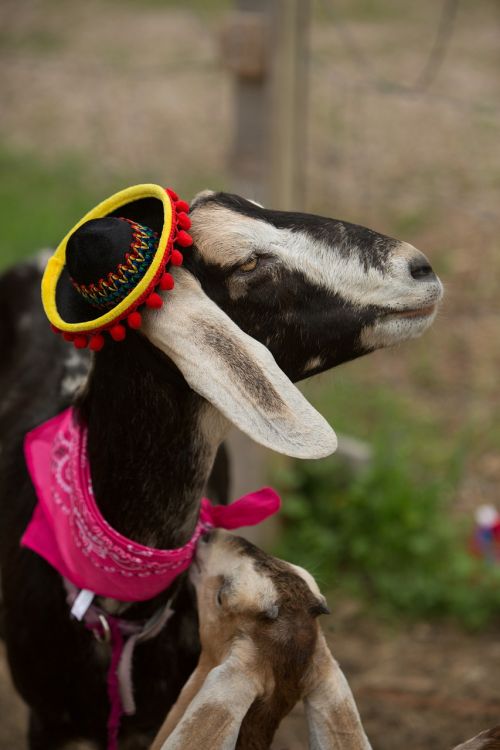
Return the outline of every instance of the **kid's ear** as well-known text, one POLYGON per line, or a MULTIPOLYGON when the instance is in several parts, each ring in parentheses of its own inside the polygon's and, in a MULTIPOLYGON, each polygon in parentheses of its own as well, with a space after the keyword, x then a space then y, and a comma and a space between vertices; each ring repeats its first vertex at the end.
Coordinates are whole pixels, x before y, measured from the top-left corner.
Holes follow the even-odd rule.
POLYGON ((310 670, 308 687, 304 696, 304 701, 309 733, 309 747, 315 750, 340 750, 345 747, 355 750, 371 750, 371 746, 362 726, 358 710, 348 683, 342 671, 328 649, 323 633, 319 631, 317 644, 310 670))
POLYGON ((143 332, 152 343, 172 359, 184 376, 191 388, 208 400, 231 422, 257 442, 278 452, 301 458, 321 458, 334 452, 337 446, 335 433, 322 416, 314 409, 280 368, 267 348, 242 330, 207 296, 195 278, 186 269, 176 269, 176 287, 168 295, 162 308, 145 312, 143 332))
POLYGON ((177 704, 173 707, 152 746, 152 750, 187 750, 193 748, 205 748, 212 750, 230 750, 236 747, 242 722, 248 710, 257 696, 261 693, 261 688, 251 671, 245 672, 240 659, 233 658, 231 654, 222 664, 212 669, 206 674, 200 674, 204 681, 196 677, 199 667, 183 689, 179 701, 183 704, 177 709, 177 704))

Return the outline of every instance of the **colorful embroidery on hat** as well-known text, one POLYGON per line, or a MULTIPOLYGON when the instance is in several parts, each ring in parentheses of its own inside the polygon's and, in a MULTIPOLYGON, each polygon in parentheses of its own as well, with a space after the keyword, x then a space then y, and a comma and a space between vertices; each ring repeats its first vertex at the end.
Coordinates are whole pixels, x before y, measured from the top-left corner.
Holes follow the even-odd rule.
POLYGON ((125 253, 125 263, 120 263, 115 271, 110 272, 106 277, 88 285, 80 284, 71 279, 72 285, 87 302, 96 307, 103 309, 110 309, 127 296, 145 274, 157 249, 159 236, 156 232, 129 219, 120 217, 121 220, 127 222, 132 228, 133 239, 131 243, 129 252, 125 253))

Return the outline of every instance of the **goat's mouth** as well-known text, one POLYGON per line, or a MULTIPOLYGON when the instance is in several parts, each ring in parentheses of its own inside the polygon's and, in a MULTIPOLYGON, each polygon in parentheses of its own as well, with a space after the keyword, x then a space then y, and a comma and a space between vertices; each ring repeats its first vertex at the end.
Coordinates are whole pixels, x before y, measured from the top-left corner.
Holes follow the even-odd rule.
POLYGON ((366 351, 373 351, 377 349, 398 344, 404 341, 418 337, 431 326, 436 316, 439 304, 439 299, 434 302, 424 304, 420 307, 409 307, 397 309, 381 309, 373 322, 361 330, 360 337, 360 342, 366 351))
POLYGON ((437 302, 420 308, 410 308, 398 310, 389 310, 385 311, 384 316, 386 318, 412 318, 427 317, 433 315, 437 309, 437 302))

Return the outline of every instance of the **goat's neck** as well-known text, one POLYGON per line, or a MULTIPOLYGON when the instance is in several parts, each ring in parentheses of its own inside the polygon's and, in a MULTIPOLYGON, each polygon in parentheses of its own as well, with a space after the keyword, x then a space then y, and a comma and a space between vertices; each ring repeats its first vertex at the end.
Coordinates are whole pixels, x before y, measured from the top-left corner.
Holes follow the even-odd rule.
POLYGON ((227 423, 208 403, 190 389, 182 376, 171 363, 138 334, 130 333, 126 342, 105 347, 96 357, 80 405, 88 427, 88 453, 94 492, 98 507, 108 523, 120 533, 140 543, 161 548, 173 548, 187 543, 196 525, 201 497, 210 472, 218 445, 223 438, 227 423))
POLYGON ((272 741, 281 721, 289 712, 293 707, 293 705, 284 707, 280 704, 276 706, 262 701, 255 701, 249 709, 241 725, 237 743, 236 750, 266 750, 271 747, 272 741))

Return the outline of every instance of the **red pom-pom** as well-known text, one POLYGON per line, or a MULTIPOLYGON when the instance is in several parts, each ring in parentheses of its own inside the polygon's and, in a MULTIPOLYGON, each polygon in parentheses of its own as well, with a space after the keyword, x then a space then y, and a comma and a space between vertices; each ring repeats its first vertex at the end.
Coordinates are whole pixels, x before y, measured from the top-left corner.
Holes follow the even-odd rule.
POLYGON ((83 349, 87 347, 88 343, 88 339, 86 335, 82 334, 78 334, 74 336, 73 343, 76 349, 83 349))
POLYGON ((126 336, 126 329, 122 324, 118 323, 113 326, 110 330, 110 334, 114 341, 120 342, 124 340, 126 336))
POLYGON ((60 333, 60 329, 55 326, 56 325, 50 324, 51 329, 55 334, 59 334, 60 333))
POLYGON ((75 337, 75 334, 68 332, 63 332, 63 338, 64 340, 69 342, 73 342, 75 337))
POLYGON ((190 209, 189 205, 186 201, 182 200, 178 200, 175 205, 177 213, 178 212, 184 212, 188 213, 190 209))
POLYGON ((89 347, 92 351, 96 352, 101 350, 103 348, 105 341, 104 337, 100 332, 91 336, 89 347))
POLYGON ((160 286, 161 290, 166 291, 172 290, 174 287, 174 280, 171 274, 167 272, 165 272, 162 277, 160 281, 160 286))
POLYGON ((182 229, 186 230, 190 229, 191 225, 191 220, 188 215, 184 212, 180 212, 177 216, 177 225, 182 229))
POLYGON ((134 311, 128 315, 127 321, 130 328, 136 330, 140 328, 142 323, 142 316, 138 311, 134 311))
POLYGON ((166 188, 166 191, 170 197, 173 201, 178 201, 178 196, 175 192, 175 191, 170 188, 166 188))
POLYGON ((147 297, 146 304, 148 308, 157 309, 161 307, 163 303, 163 301, 159 294, 154 292, 147 297))
POLYGON ((175 239, 176 244, 180 245, 182 247, 190 247, 193 243, 192 237, 185 230, 179 230, 175 239))
POLYGON ((174 266, 178 266, 182 265, 183 259, 182 253, 180 253, 177 249, 173 249, 171 255, 170 261, 174 266))

